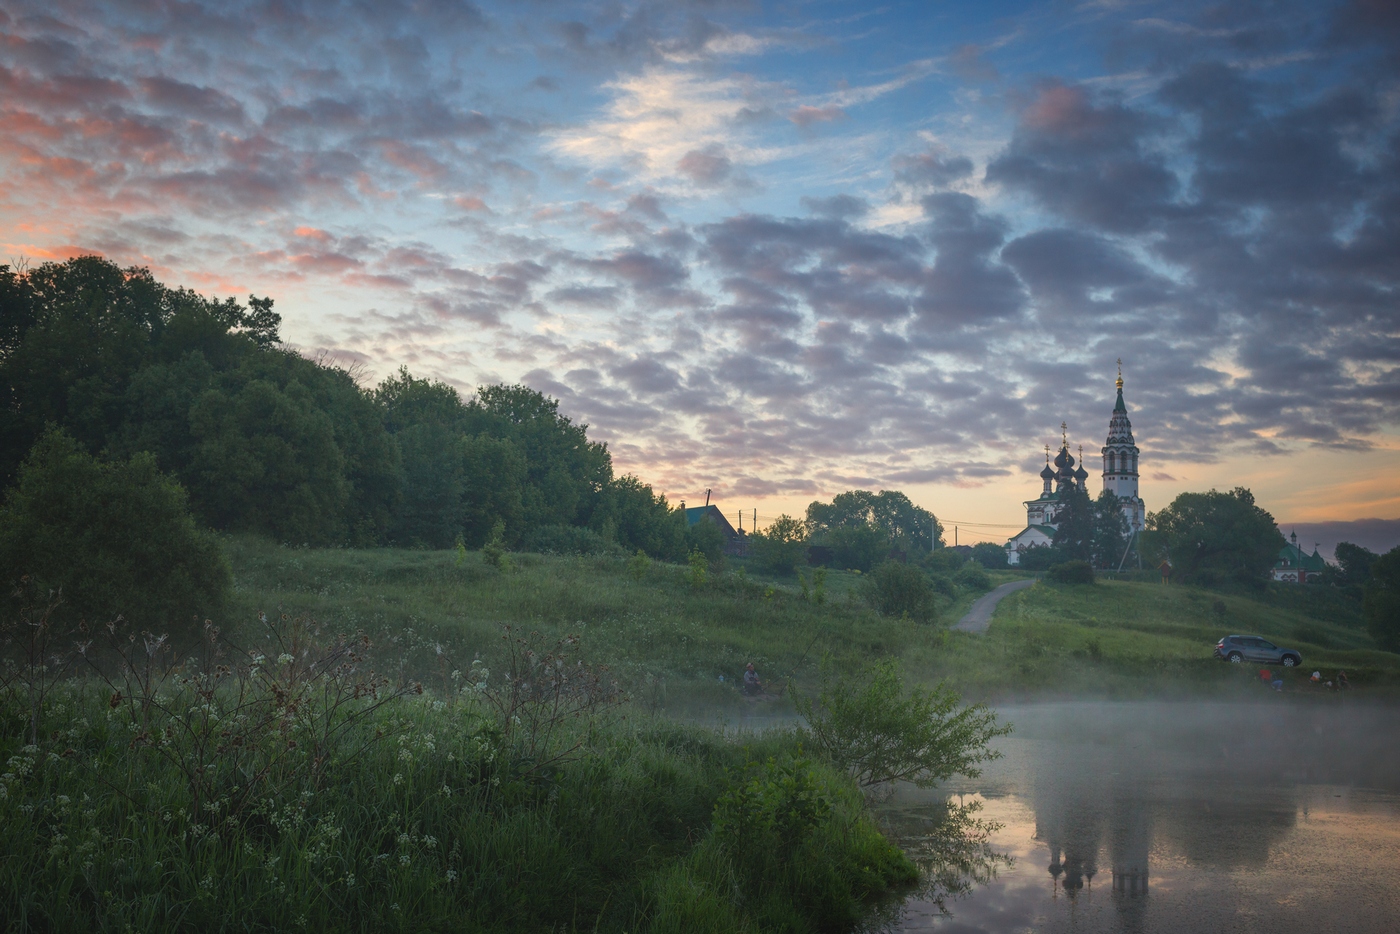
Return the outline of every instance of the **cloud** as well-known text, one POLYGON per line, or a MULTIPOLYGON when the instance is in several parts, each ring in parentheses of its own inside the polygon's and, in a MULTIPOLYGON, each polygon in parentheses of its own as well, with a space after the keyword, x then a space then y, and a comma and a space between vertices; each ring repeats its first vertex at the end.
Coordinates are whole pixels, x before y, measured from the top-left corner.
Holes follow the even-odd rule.
POLYGON ((1186 9, 1153 23, 1131 6, 1072 15, 1049 40, 1024 16, 929 43, 931 57, 870 74, 871 44, 914 23, 897 11, 870 11, 871 32, 712 3, 510 7, 387 1, 345 16, 328 4, 249 8, 116 2, 92 7, 24 5, 0 27, 0 241, 40 258, 96 250, 201 288, 277 290, 287 329, 303 346, 334 347, 386 370, 401 362, 464 385, 524 378, 555 394, 632 468, 674 491, 723 486, 757 495, 814 495, 841 483, 991 485, 1022 468, 1063 419, 1092 446, 1106 421, 1116 358, 1126 360, 1131 411, 1161 484, 1239 452, 1271 458, 1314 447, 1379 458, 1391 449, 1400 414, 1400 340, 1393 311, 1400 278, 1400 102, 1392 16, 1378 4, 1186 9))
POLYGON ((950 153, 944 147, 935 147, 914 155, 896 157, 891 161, 895 179, 910 185, 924 185, 943 188, 972 175, 973 163, 967 156, 950 153))
POLYGON ((721 184, 729 178, 733 170, 733 164, 722 146, 714 143, 703 149, 696 149, 685 153, 677 163, 676 168, 682 174, 687 176, 699 186, 713 186, 721 184))
POLYGON ((846 117, 845 111, 833 105, 819 107, 810 105, 802 105, 789 113, 788 119, 798 126, 805 129, 817 123, 837 121, 846 117))

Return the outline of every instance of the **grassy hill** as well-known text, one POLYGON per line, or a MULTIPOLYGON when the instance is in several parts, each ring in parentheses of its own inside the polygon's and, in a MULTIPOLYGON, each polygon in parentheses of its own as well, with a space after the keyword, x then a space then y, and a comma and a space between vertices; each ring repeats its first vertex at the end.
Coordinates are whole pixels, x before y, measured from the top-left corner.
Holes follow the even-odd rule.
MULTIPOLYGON (((914 681, 946 679, 968 697, 988 700, 1053 695, 1139 696, 1253 690, 1252 675, 1211 659, 1213 642, 1227 633, 1256 633, 1302 651, 1306 670, 1345 668, 1357 686, 1372 689, 1400 684, 1400 656, 1375 650, 1353 607, 1311 590, 1229 596, 1178 585, 1102 580, 1091 586, 1058 586, 1040 582, 1003 600, 988 632, 980 636, 876 616, 858 596, 859 576, 849 571, 829 574, 824 604, 804 597, 798 581, 758 578, 739 563, 697 586, 687 568, 607 557, 510 556, 511 568, 499 571, 473 552, 281 548, 256 539, 234 539, 229 545, 237 583, 233 620, 252 620, 260 610, 313 617, 334 628, 364 629, 431 683, 477 658, 492 663, 505 625, 550 636, 580 635, 587 655, 614 668, 637 699, 652 709, 683 710, 739 701, 733 684, 750 660, 770 683, 811 681, 824 653, 846 667, 874 657, 899 656, 914 681)), ((941 598, 943 622, 956 621, 979 593, 961 590, 941 598)), ((1011 572, 997 572, 993 582, 1015 579, 1011 572)))

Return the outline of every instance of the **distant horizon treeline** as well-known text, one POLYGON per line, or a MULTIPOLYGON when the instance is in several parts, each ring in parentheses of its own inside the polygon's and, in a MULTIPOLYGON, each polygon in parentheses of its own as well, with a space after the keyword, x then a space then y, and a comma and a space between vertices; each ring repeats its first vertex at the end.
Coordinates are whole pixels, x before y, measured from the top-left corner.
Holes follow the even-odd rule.
POLYGON ((522 385, 487 385, 467 400, 446 383, 414 377, 404 368, 371 390, 342 368, 306 358, 281 344, 272 299, 251 297, 247 305, 165 286, 143 268, 123 269, 104 258, 85 256, 20 273, 0 264, 0 487, 11 489, 27 454, 47 431, 60 429, 91 455, 118 462, 146 452, 184 487, 197 521, 221 531, 256 533, 286 544, 426 547, 481 546, 500 522, 508 545, 563 550, 614 547, 679 561, 697 544, 714 551, 715 543, 693 541, 681 512, 633 475, 615 476, 606 444, 588 440, 586 428, 558 412, 558 402, 522 385))

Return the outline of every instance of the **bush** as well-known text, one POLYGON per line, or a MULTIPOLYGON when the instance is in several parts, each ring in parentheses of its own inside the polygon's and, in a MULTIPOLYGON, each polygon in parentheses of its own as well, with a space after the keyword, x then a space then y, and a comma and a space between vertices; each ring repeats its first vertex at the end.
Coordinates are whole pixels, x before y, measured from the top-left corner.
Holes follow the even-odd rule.
POLYGON ((1066 561, 1066 556, 1059 548, 1052 546, 1034 546, 1021 553, 1018 568, 1027 571, 1046 571, 1052 566, 1066 561))
POLYGON ((724 533, 715 521, 707 516, 686 528, 684 538, 687 556, 698 551, 713 565, 718 566, 723 562, 723 551, 725 543, 724 533))
POLYGON ((991 543, 980 543, 973 546, 972 559, 986 569, 1005 569, 1009 567, 1006 551, 1002 546, 991 543))
POLYGON ((905 780, 923 789, 960 774, 975 779, 980 773, 979 764, 1001 757, 987 746, 992 738, 1011 732, 1011 727, 998 724, 995 713, 983 706, 961 707, 959 696, 941 684, 930 691, 915 689, 906 694, 896 660, 888 659, 866 666, 849 676, 833 678, 830 658, 823 662, 823 686, 816 699, 795 696, 796 707, 808 723, 810 745, 835 766, 850 773, 862 787, 905 780))
POLYGON ((805 563, 804 554, 806 543, 806 528, 804 523, 785 514, 776 519, 765 531, 753 533, 750 538, 750 553, 757 568, 767 573, 777 575, 791 575, 796 567, 805 563))
POLYGON ((712 837, 698 856, 711 847, 722 851, 729 866, 712 873, 711 891, 737 893, 759 930, 845 929, 853 926, 867 916, 869 897, 917 880, 918 872, 900 850, 883 837, 867 813, 862 798, 843 777, 818 762, 790 754, 749 769, 715 805, 712 837))
POLYGON ((990 577, 974 557, 955 576, 955 580, 958 585, 973 591, 982 592, 990 590, 993 585, 990 577))
POLYGON ((1067 584, 1093 584, 1095 579, 1093 568, 1087 561, 1076 560, 1064 562, 1051 566, 1048 570, 1046 575, 1048 580, 1058 583, 1067 584))
POLYGON ((936 622, 938 615, 935 591, 928 578, 919 568, 898 562, 885 562, 863 579, 860 586, 866 601, 882 616, 907 617, 916 621, 929 623, 936 622))
POLYGON ((231 573, 214 534, 199 529, 190 515, 184 488, 158 470, 153 455, 139 454, 126 461, 103 463, 84 452, 70 436, 59 430, 50 430, 34 445, 0 514, 0 572, 8 586, 27 576, 40 588, 62 590, 62 613, 103 622, 119 614, 141 627, 159 629, 217 611, 230 587, 231 573))
POLYGON ((482 550, 483 558, 487 564, 501 570, 509 570, 511 566, 510 558, 507 553, 504 539, 505 529, 503 520, 497 520, 493 527, 489 538, 483 546, 482 550))
POLYGON ((920 561, 921 566, 936 574, 955 574, 963 565, 966 561, 961 554, 951 548, 941 547, 923 555, 920 561))

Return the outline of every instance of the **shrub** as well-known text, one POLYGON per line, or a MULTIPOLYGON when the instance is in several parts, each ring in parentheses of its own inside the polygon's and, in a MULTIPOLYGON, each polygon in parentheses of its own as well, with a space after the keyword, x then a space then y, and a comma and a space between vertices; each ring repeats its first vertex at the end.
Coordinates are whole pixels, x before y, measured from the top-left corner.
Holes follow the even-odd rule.
POLYGON ((922 557, 920 561, 921 566, 935 573, 952 574, 961 568, 966 561, 960 553, 950 548, 936 548, 922 557))
POLYGON ((710 890, 736 894, 759 930, 847 929, 868 914, 867 899, 897 885, 915 881, 918 873, 912 863, 878 831, 851 783, 826 766, 804 757, 799 751, 748 769, 715 804, 712 836, 697 854, 696 864, 709 863, 710 890), (715 849, 723 854, 728 867, 709 857, 715 849))
POLYGON ((1061 550, 1053 546, 1034 546, 1021 553, 1018 566, 1021 570, 1034 571, 1047 571, 1051 566, 1064 562, 1067 558, 1061 550))
POLYGON ((795 696, 796 709, 807 720, 810 744, 835 766, 850 773, 862 787, 905 780, 922 789, 959 774, 975 779, 980 773, 979 764, 1001 757, 988 747, 991 738, 1009 733, 1012 727, 998 724, 995 713, 983 706, 961 707, 959 696, 940 683, 931 690, 913 689, 906 693, 895 659, 888 659, 865 666, 851 675, 833 678, 830 658, 823 661, 823 686, 816 698, 795 696))
POLYGON ((767 573, 777 575, 791 575, 795 567, 804 563, 804 553, 807 535, 805 523, 783 514, 764 531, 753 533, 750 538, 750 551, 754 562, 759 569, 767 573))
POLYGON ((684 536, 687 555, 698 551, 712 564, 719 565, 723 560, 723 550, 725 543, 724 533, 715 521, 707 516, 694 524, 687 527, 684 536))
POLYGON ((705 554, 698 549, 691 552, 688 559, 688 575, 691 586, 697 589, 704 587, 709 582, 709 562, 705 554))
POLYGON ((978 592, 984 592, 990 590, 993 585, 990 577, 979 563, 973 558, 955 576, 955 581, 960 586, 978 592))
POLYGON ((506 550, 504 539, 505 526, 503 520, 497 520, 492 529, 491 535, 483 547, 482 552, 486 563, 501 570, 508 570, 510 566, 510 560, 506 550))
POLYGON ((884 562, 861 581, 861 591, 866 600, 880 615, 897 617, 906 616, 916 621, 931 623, 937 621, 938 613, 935 592, 927 576, 917 567, 897 562, 884 562))
POLYGON ((988 570, 997 569, 1004 569, 1008 567, 1007 555, 1005 549, 999 545, 984 542, 973 546, 972 559, 988 570))
POLYGON ((231 573, 214 534, 199 529, 190 515, 184 488, 158 470, 154 456, 140 453, 127 461, 104 463, 85 453, 67 433, 51 429, 34 446, 0 514, 0 570, 7 585, 27 576, 38 587, 61 590, 65 614, 105 621, 119 614, 141 627, 160 628, 217 610, 230 587, 231 573))
POLYGON ((1087 561, 1068 561, 1051 566, 1047 572, 1047 579, 1057 583, 1068 584, 1093 584, 1095 579, 1093 568, 1087 561))

